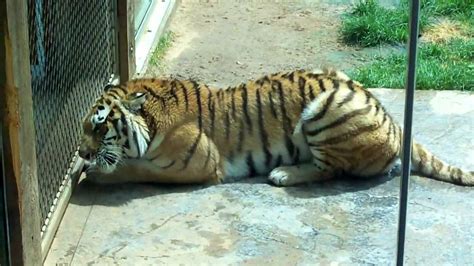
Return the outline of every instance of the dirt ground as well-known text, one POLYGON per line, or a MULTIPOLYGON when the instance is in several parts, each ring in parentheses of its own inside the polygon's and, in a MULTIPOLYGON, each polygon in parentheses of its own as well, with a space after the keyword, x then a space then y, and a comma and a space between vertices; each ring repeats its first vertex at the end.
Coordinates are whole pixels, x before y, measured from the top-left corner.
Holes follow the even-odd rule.
POLYGON ((340 41, 339 28, 342 14, 350 8, 351 0, 339 1, 189 1, 184 0, 178 6, 175 14, 172 18, 169 28, 175 35, 174 41, 164 58, 163 67, 149 66, 145 76, 163 76, 174 75, 185 78, 193 78, 213 85, 228 86, 254 78, 266 73, 299 68, 312 69, 328 66, 347 71, 367 62, 374 53, 386 52, 387 48, 362 49, 345 45, 340 41))

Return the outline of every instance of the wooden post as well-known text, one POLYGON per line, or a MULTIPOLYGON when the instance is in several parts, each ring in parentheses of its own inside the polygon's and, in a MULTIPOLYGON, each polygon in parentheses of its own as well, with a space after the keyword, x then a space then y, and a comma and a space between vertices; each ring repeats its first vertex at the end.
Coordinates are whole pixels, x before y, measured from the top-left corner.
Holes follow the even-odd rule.
POLYGON ((119 68, 120 82, 126 81, 132 78, 135 73, 135 49, 134 26, 134 8, 133 4, 131 0, 117 0, 118 24, 118 40, 119 68))
POLYGON ((35 142, 35 132, 33 118, 33 108, 28 38, 27 1, 9 0, 0 0, 0 102, 1 118, 3 122, 3 136, 6 183, 10 232, 12 265, 41 265, 41 250, 40 221, 35 142))

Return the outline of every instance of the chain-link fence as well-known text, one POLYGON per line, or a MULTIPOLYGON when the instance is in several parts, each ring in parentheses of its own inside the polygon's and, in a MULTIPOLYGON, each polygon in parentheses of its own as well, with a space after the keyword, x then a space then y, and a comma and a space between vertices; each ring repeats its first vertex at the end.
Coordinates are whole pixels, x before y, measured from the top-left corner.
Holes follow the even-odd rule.
POLYGON ((55 206, 78 145, 81 131, 81 119, 110 78, 112 74, 116 73, 116 0, 84 1, 29 0, 28 7, 30 54, 35 125, 40 207, 40 211, 42 223, 42 231, 44 231, 55 206))

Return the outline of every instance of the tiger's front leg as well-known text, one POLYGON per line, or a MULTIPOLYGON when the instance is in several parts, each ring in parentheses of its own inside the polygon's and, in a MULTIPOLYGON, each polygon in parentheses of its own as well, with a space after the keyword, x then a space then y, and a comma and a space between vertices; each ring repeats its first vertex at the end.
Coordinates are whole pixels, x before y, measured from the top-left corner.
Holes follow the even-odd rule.
POLYGON ((97 183, 150 183, 187 184, 216 184, 222 182, 224 175, 219 153, 213 141, 206 136, 196 125, 190 124, 186 124, 172 130, 165 135, 157 148, 153 148, 153 144, 143 158, 135 159, 126 159, 117 168, 114 172, 108 174, 91 172, 88 179, 97 183))
POLYGON ((150 164, 145 168, 149 169, 153 176, 150 181, 163 183, 205 183, 216 184, 222 182, 224 176, 222 164, 219 152, 213 141, 201 130, 193 123, 189 123, 178 127, 169 132, 165 135, 158 148, 148 151, 143 160, 147 160, 150 164))

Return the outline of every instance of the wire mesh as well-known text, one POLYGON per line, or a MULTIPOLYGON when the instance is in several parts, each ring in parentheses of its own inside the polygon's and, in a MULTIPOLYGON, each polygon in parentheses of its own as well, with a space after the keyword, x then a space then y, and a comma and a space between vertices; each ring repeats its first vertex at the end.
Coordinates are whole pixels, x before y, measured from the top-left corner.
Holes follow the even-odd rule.
POLYGON ((36 138, 36 151, 38 170, 39 194, 39 201, 42 224, 43 229, 47 223, 62 183, 66 175, 79 141, 81 129, 81 119, 110 77, 115 71, 116 46, 114 28, 116 23, 114 0, 88 1, 80 1, 28 0, 28 7, 30 55, 36 138))

